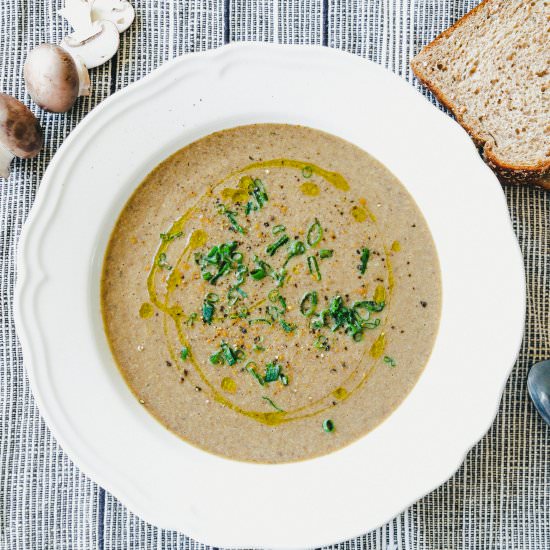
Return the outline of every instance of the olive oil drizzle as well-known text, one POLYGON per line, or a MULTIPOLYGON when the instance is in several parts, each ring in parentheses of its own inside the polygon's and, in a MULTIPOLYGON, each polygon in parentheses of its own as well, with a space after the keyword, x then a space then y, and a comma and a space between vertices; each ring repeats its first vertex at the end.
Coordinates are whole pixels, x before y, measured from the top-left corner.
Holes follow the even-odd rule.
MULTIPOLYGON (((168 350, 171 358, 179 366, 179 358, 171 343, 169 324, 169 318, 173 321, 180 346, 185 346, 189 351, 188 359, 203 382, 208 388, 214 400, 232 410, 265 424, 272 426, 291 421, 315 416, 333 407, 334 391, 338 393, 338 402, 343 402, 364 385, 373 373, 379 357, 373 357, 372 348, 364 351, 356 367, 339 385, 337 389, 320 398, 292 410, 267 412, 246 410, 237 405, 220 393, 210 381, 194 356, 183 326, 184 312, 180 306, 169 306, 169 299, 176 286, 179 275, 178 266, 189 257, 192 252, 206 244, 208 236, 203 229, 195 229, 189 236, 187 243, 174 264, 170 273, 166 279, 166 292, 163 301, 159 297, 156 286, 158 271, 163 271, 159 264, 159 257, 166 254, 173 241, 161 240, 147 278, 147 285, 150 301, 155 306, 164 314, 163 329, 168 350), (361 367, 369 351, 373 359, 360 376, 361 367), (309 413, 307 409, 315 409, 309 413)), ((271 160, 254 162, 228 175, 208 188, 197 200, 195 204, 173 223, 168 232, 170 234, 185 233, 185 227, 197 211, 202 202, 213 196, 217 188, 233 178, 254 169, 279 168, 289 168, 299 170, 307 169, 341 191, 348 191, 350 187, 346 179, 340 174, 326 170, 308 162, 289 159, 273 159, 271 160)), ((385 259, 385 268, 388 275, 388 286, 389 292, 385 302, 388 308, 394 288, 394 278, 387 248, 384 245, 385 259)), ((239 189, 225 189, 221 194, 225 198, 242 201, 244 197, 242 193, 243 186, 239 184, 239 189)), ((362 207, 376 226, 376 219, 365 206, 362 207)), ((385 350, 386 337, 383 331, 373 346, 382 336, 385 350)), ((249 307, 250 312, 264 301, 260 301, 249 307)), ((388 313, 380 325, 382 328, 389 318, 388 313)))

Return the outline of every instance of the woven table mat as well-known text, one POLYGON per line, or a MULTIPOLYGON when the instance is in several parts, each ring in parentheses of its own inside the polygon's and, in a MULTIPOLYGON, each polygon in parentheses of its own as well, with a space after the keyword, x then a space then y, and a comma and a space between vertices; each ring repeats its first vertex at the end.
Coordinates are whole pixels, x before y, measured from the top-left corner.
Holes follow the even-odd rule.
MULTIPOLYGON (((84 476, 65 455, 44 424, 31 394, 13 321, 13 293, 16 276, 16 245, 46 166, 65 137, 92 108, 108 96, 141 78, 166 60, 181 54, 220 46, 230 41, 253 40, 324 45, 346 50, 379 63, 419 87, 410 70, 409 60, 421 47, 479 2, 466 0, 134 0, 137 21, 121 38, 120 53, 110 62, 92 71, 93 92, 89 98, 81 98, 70 113, 63 115, 46 114, 32 106, 46 133, 45 149, 34 161, 15 161, 10 181, 0 180, 0 290, 2 305, 0 316, 0 549, 67 549, 72 550, 150 548, 186 549, 203 547, 182 534, 160 530, 140 520, 111 496, 84 476)), ((499 549, 550 550, 550 431, 534 411, 526 391, 526 376, 531 363, 550 356, 549 314, 550 290, 550 193, 535 188, 511 187, 504 189, 513 223, 524 257, 527 279, 527 308, 526 331, 519 359, 507 384, 497 418, 486 436, 475 446, 458 472, 447 482, 381 528, 337 548, 418 550, 499 549)), ((58 42, 70 29, 56 13, 62 0, 0 0, 0 90, 30 104, 21 78, 26 51, 43 42, 58 42)))

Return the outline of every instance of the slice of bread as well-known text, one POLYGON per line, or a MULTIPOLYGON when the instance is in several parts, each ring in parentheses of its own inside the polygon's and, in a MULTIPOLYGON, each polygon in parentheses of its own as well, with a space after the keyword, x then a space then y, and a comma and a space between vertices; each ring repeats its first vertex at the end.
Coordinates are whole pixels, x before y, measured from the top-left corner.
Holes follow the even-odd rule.
POLYGON ((483 156, 502 181, 535 183, 550 190, 550 0, 485 0, 423 49, 410 63, 415 74, 455 116, 458 122, 466 129, 483 152, 483 156))

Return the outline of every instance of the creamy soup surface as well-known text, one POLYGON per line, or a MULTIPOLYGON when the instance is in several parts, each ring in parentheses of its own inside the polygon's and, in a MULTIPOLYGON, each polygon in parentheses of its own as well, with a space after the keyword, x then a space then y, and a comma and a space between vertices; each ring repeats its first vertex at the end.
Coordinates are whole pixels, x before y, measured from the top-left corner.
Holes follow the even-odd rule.
POLYGON ((368 433, 391 414, 413 388, 431 353, 439 322, 441 282, 437 255, 426 221, 406 189, 383 165, 354 145, 331 135, 304 127, 275 124, 260 124, 233 128, 207 136, 176 152, 147 176, 128 201, 115 225, 104 260, 101 297, 105 329, 117 366, 140 403, 165 426, 186 441, 212 453, 239 460, 273 463, 301 460, 329 453, 368 433))

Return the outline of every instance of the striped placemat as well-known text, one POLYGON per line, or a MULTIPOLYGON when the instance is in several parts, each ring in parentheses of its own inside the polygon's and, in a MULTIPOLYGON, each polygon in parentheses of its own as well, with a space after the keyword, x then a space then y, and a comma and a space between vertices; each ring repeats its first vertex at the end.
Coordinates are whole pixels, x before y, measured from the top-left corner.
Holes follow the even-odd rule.
MULTIPOLYGON (((381 64, 418 86, 410 71, 409 60, 422 46, 479 2, 469 0, 135 0, 136 22, 123 36, 118 56, 92 73, 93 92, 66 115, 45 114, 32 107, 39 116, 47 138, 44 152, 35 161, 15 162, 11 180, 0 180, 0 459, 0 548, 4 550, 25 549, 64 549, 73 550, 139 548, 188 549, 202 547, 182 534, 164 531, 144 523, 103 490, 81 474, 56 443, 41 418, 31 395, 13 322, 13 292, 16 275, 15 255, 18 237, 47 164, 63 140, 90 109, 111 94, 140 78, 167 60, 181 54, 220 46, 230 41, 253 40, 325 45, 346 50, 381 64)), ((526 393, 526 375, 532 362, 550 356, 550 193, 534 188, 512 187, 504 189, 513 223, 524 257, 527 276, 527 318, 525 338, 517 364, 507 385, 496 421, 452 479, 379 529, 338 548, 415 550, 502 549, 543 550, 550 548, 550 451, 549 430, 535 413, 526 393)), ((62 0, 0 0, 0 89, 29 103, 22 81, 23 63, 27 50, 43 42, 58 42, 69 29, 56 13, 62 0)))

